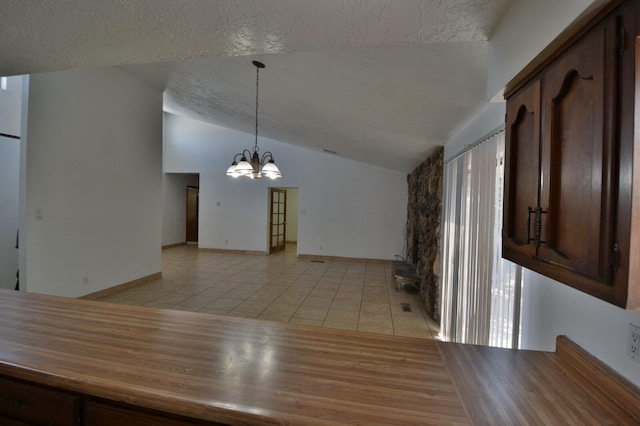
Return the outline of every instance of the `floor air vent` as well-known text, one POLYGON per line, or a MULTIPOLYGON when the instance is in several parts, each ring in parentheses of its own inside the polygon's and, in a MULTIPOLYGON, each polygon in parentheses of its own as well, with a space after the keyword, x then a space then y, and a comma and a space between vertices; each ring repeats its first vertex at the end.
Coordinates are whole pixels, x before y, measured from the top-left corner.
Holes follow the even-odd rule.
POLYGON ((412 311, 411 307, 409 303, 401 303, 401 307, 404 313, 405 312, 412 312, 412 311))
POLYGON ((325 263, 325 261, 323 260, 311 260, 312 263, 325 263))

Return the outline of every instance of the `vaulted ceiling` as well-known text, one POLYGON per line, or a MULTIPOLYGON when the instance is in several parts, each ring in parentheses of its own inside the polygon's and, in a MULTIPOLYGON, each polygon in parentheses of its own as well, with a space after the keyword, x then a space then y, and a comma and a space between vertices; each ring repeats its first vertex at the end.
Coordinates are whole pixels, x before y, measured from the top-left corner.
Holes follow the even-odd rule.
POLYGON ((312 1, 290 0, 117 0, 2 0, 0 20, 0 75, 13 75, 82 67, 119 65, 122 69, 165 90, 165 111, 252 133, 255 110, 255 70, 250 60, 258 59, 268 66, 260 74, 260 135, 309 148, 335 151, 338 155, 406 172, 420 163, 436 146, 444 144, 486 101, 487 53, 490 34, 513 0, 332 0, 312 1))

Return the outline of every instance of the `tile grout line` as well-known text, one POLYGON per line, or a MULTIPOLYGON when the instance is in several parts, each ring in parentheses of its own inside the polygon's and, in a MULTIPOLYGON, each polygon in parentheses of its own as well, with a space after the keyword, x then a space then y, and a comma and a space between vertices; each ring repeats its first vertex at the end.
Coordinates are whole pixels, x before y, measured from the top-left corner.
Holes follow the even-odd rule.
MULTIPOLYGON (((194 256, 192 251, 183 250, 171 252, 178 254, 173 259, 163 256, 163 278, 146 286, 135 287, 128 298, 126 291, 118 292, 116 303, 146 305, 162 308, 205 312, 209 310, 216 314, 258 318, 263 315, 286 293, 294 289, 307 289, 298 293, 303 295, 299 302, 290 304, 296 309, 275 321, 292 323, 296 319, 302 322, 315 322, 318 326, 327 328, 329 314, 339 302, 345 301, 346 311, 354 314, 336 318, 349 319, 341 325, 361 331, 363 314, 368 304, 378 305, 383 294, 390 321, 391 334, 396 336, 400 318, 394 314, 392 292, 392 279, 388 265, 368 262, 360 263, 332 261, 321 266, 300 260, 296 257, 265 258, 258 261, 252 256, 207 256, 199 253, 194 256), (296 317, 305 303, 316 297, 324 298, 331 290, 330 304, 308 305, 323 312, 322 318, 311 319, 296 317), (242 311, 241 305, 249 302, 258 293, 271 287, 268 303, 256 311, 242 311), (207 297, 207 303, 201 306, 197 301, 197 297, 207 297), (226 305, 216 301, 223 299, 236 300, 226 305), (338 296, 344 292, 351 296, 346 299, 338 296), (153 286, 158 288, 156 293, 148 294, 148 290, 154 291, 153 286), (176 292, 170 287, 176 283, 176 292), (365 298, 366 294, 370 296, 369 303, 365 298), (380 284, 386 289, 381 293, 380 284), (251 269, 246 269, 247 264, 251 264, 251 269), (164 298, 171 302, 160 302, 164 298), (325 294, 317 294, 321 289, 325 294)), ((421 319, 417 327, 433 338, 433 332, 422 309, 416 317, 421 319)), ((374 318, 370 328, 386 328, 374 318)), ((369 309, 372 317, 376 315, 377 309, 369 309)))

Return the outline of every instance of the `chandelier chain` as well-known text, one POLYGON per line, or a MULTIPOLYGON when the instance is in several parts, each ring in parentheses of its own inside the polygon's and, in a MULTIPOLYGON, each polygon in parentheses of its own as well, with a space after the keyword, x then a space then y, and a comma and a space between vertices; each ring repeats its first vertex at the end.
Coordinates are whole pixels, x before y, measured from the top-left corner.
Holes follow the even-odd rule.
POLYGON ((256 102, 255 123, 255 137, 254 152, 258 152, 259 150, 257 140, 258 142, 258 102, 259 96, 258 98, 259 86, 259 67, 256 66, 256 102))

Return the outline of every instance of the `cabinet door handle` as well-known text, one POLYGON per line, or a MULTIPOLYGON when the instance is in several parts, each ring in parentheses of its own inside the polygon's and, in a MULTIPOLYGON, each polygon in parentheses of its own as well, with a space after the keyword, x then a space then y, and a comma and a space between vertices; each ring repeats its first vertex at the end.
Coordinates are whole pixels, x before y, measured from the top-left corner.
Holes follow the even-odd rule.
POLYGON ((536 210, 529 206, 528 205, 528 210, 526 224, 526 244, 528 245, 533 241, 530 237, 531 219, 531 214, 536 212, 536 210))
POLYGON ((538 247, 542 244, 546 244, 546 242, 541 240, 542 216, 542 214, 547 214, 549 210, 544 210, 539 206, 537 206, 535 210, 536 214, 535 225, 535 246, 538 247))
POLYGON ((619 247, 618 243, 615 243, 613 247, 611 258, 610 263, 611 261, 611 268, 614 274, 615 272, 616 274, 618 267, 619 251, 619 247))

